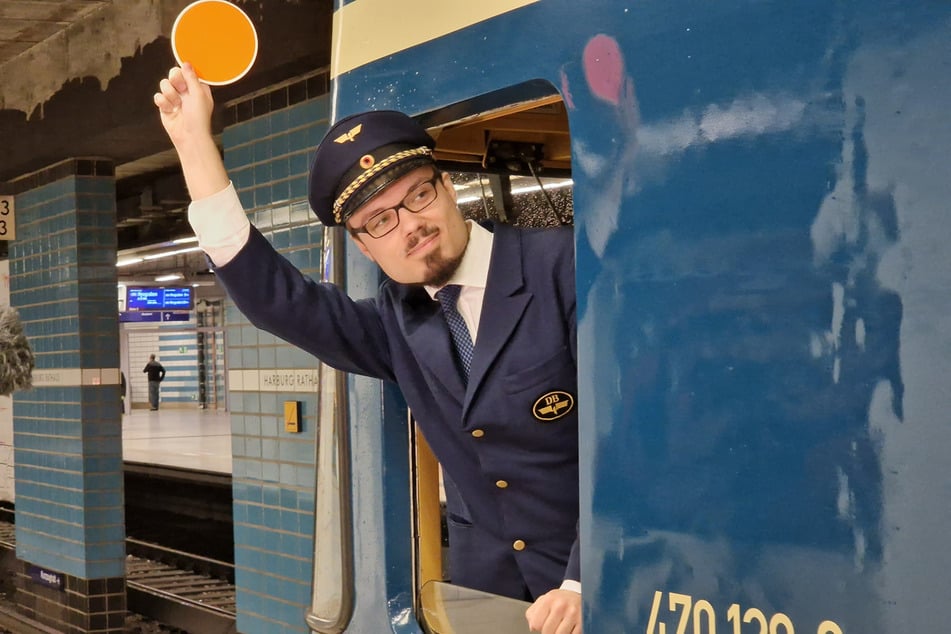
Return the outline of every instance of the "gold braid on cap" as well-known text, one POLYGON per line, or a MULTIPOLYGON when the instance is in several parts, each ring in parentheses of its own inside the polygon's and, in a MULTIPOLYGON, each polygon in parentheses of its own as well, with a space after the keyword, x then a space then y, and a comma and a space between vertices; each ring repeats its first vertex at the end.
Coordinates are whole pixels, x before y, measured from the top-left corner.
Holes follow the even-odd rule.
POLYGON ((334 202, 333 209, 335 222, 342 225, 342 207, 353 193, 369 180, 382 171, 393 164, 409 157, 417 156, 432 155, 432 149, 425 146, 398 152, 384 159, 362 173, 347 186, 334 202))

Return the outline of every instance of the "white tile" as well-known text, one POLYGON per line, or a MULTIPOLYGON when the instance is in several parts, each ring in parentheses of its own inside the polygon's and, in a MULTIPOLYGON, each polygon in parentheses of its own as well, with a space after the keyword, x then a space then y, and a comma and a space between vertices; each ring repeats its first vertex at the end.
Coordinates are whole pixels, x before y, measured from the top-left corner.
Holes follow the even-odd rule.
POLYGON ((257 391, 260 389, 259 382, 259 370, 243 370, 244 375, 243 378, 244 391, 257 391))
POLYGON ((243 371, 239 370, 228 370, 228 385, 230 390, 242 391, 244 390, 243 371))

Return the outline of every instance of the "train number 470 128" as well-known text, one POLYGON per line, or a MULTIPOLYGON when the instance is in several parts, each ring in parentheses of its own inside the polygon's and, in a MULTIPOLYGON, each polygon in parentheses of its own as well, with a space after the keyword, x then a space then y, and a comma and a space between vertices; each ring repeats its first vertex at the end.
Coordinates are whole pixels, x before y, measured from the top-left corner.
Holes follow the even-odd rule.
MULTIPOLYGON (((708 600, 695 600, 689 595, 668 591, 668 601, 665 609, 663 598, 665 592, 657 590, 654 594, 650 615, 645 634, 717 634, 717 621, 715 609, 708 600)), ((729 630, 726 634, 795 634, 795 628, 791 620, 786 614, 778 612, 768 617, 762 610, 752 607, 743 610, 739 604, 732 603, 727 610, 726 617, 729 630)), ((844 634, 843 630, 833 621, 826 620, 821 622, 815 630, 816 634, 844 634)))

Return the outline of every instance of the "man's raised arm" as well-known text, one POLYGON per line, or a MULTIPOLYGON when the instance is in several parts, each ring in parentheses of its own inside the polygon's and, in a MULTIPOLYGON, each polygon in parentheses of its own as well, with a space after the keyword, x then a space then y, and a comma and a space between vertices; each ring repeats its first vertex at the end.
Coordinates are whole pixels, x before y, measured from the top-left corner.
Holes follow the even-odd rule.
POLYGON ((186 63, 181 67, 172 68, 167 78, 160 81, 159 91, 154 96, 154 101, 160 112, 162 123, 179 156, 189 193, 193 200, 199 200, 225 189, 230 183, 211 130, 211 119, 214 103, 209 86, 201 83, 191 65, 186 63))

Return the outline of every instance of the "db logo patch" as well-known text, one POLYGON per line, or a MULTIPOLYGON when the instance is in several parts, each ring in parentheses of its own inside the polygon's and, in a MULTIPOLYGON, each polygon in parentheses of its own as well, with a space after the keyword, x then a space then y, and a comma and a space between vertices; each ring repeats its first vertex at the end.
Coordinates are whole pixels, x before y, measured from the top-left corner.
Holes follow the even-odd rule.
POLYGON ((574 399, 572 395, 564 391, 557 390, 546 393, 537 400, 533 406, 532 411, 535 418, 543 422, 549 422, 562 417, 567 414, 573 409, 574 403, 574 399))

